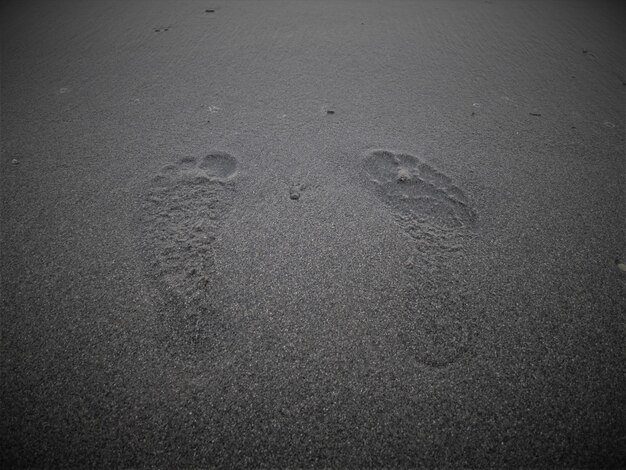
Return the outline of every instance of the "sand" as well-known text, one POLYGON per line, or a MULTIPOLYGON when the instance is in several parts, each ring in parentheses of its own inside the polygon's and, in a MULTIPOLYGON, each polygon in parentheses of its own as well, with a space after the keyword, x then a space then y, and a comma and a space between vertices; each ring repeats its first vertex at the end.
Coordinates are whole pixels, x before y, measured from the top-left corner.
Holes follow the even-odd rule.
POLYGON ((1 121, 1 257, 2 463, 8 467, 442 467, 617 467, 626 463, 624 313, 626 309, 624 10, 617 2, 524 1, 234 1, 129 1, 4 2, 2 6, 1 121))

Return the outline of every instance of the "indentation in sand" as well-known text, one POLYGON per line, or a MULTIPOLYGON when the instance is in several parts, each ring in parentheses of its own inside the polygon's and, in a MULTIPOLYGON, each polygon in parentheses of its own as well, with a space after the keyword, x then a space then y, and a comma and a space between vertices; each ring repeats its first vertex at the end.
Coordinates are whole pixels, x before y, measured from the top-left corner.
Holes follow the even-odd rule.
POLYGON ((206 172, 207 175, 211 177, 221 179, 221 180, 229 178, 235 173, 237 164, 235 159, 230 154, 222 152, 214 152, 203 157, 199 163, 198 167, 206 172))
POLYGON ((412 236, 418 236, 412 228, 417 222, 428 223, 446 229, 457 229, 474 226, 477 218, 462 190, 455 186, 450 178, 412 155, 392 152, 388 150, 376 150, 369 153, 365 158, 363 166, 368 178, 377 185, 377 194, 391 209, 412 236))
POLYGON ((292 184, 289 190, 289 196, 291 200, 299 200, 301 196, 301 194, 307 187, 307 185, 303 183, 299 183, 297 184, 292 184))
POLYGON ((212 245, 216 238, 220 223, 229 206, 234 189, 232 178, 236 173, 237 160, 229 154, 224 152, 213 152, 201 158, 184 157, 175 163, 166 165, 153 177, 143 205, 142 218, 145 241, 148 249, 152 274, 170 290, 182 298, 187 303, 201 300, 210 280, 212 265, 212 245))
POLYGON ((412 155, 380 149, 368 152, 363 159, 363 169, 370 186, 378 197, 390 210, 396 222, 415 242, 414 246, 418 253, 415 258, 407 261, 404 266, 410 273, 412 283, 421 287, 407 307, 406 318, 400 320, 400 337, 407 350, 411 352, 419 362, 432 367, 443 367, 458 361, 468 349, 468 329, 456 310, 459 305, 442 300, 444 306, 432 301, 434 297, 441 296, 441 288, 454 290, 449 271, 461 254, 462 245, 476 225, 477 217, 466 196, 450 177, 412 155))

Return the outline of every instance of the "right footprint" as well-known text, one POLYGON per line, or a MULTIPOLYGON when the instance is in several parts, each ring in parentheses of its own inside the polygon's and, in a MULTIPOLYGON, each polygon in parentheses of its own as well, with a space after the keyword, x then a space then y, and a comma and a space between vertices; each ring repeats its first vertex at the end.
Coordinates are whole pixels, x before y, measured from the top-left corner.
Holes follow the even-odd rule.
POLYGON ((401 327, 400 337, 408 349, 413 352, 418 361, 433 367, 445 366, 458 360, 468 349, 469 333, 462 318, 458 317, 451 293, 457 290, 447 270, 456 265, 451 259, 452 253, 461 250, 460 242, 476 225, 477 217, 466 196, 449 177, 411 155, 384 150, 375 150, 368 153, 363 160, 363 170, 375 193, 390 210, 399 226, 415 240, 420 255, 416 261, 423 266, 431 265, 429 269, 416 269, 412 274, 412 282, 420 288, 407 307, 408 316, 399 320, 401 327))

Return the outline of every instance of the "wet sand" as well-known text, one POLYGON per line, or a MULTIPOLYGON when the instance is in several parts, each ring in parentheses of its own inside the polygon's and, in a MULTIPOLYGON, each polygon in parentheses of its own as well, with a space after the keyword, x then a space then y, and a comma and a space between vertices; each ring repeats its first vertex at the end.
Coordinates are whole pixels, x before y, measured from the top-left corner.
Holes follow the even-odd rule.
POLYGON ((618 467, 625 464, 625 361, 626 261, 624 9, 615 2, 425 1, 345 2, 156 2, 17 2, 2 4, 1 159, 2 462, 10 467, 417 467, 618 467))

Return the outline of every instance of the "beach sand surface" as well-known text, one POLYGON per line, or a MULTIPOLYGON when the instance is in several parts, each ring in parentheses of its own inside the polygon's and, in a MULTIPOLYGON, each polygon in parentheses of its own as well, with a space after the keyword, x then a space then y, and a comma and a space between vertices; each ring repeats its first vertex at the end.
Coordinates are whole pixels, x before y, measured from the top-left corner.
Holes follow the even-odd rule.
POLYGON ((148 1, 62 1, 2 2, 1 16, 1 264, 2 462, 7 468, 30 467, 443 467, 615 467, 626 464, 625 363, 626 261, 624 7, 615 2, 581 1, 148 1))

